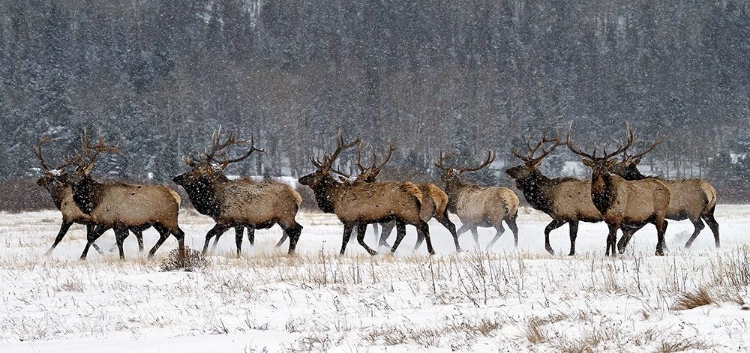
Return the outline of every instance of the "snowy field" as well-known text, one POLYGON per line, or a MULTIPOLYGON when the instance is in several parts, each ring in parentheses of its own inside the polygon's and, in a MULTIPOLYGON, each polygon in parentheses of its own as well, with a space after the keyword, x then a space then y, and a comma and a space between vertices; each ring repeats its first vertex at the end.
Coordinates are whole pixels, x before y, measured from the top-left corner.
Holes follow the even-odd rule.
MULTIPOLYGON (((681 248, 693 230, 690 222, 671 222, 667 231, 668 256, 654 257, 656 234, 652 225, 637 233, 625 256, 604 258, 606 225, 581 223, 575 257, 566 256, 569 246, 567 226, 554 231, 551 241, 558 255, 549 255, 544 249, 543 229, 549 219, 543 214, 523 209, 519 216, 520 242, 516 250, 509 230, 490 252, 475 250, 470 232, 460 238, 464 253, 454 254, 450 234, 435 221, 429 222, 438 255, 429 257, 424 246, 414 254, 411 250, 416 238, 412 227, 396 255, 367 256, 358 244, 350 242, 346 256, 338 257, 342 228, 333 216, 310 213, 298 216, 304 228, 296 257, 285 256, 286 247, 273 248, 282 233, 278 227, 257 232, 254 248, 245 240, 242 258, 234 258, 234 231, 226 232, 205 268, 194 272, 162 272, 160 263, 177 244, 171 237, 150 261, 138 252, 134 236, 126 240, 126 261, 120 261, 115 251, 102 255, 92 250, 86 263, 78 260, 85 241, 85 229, 75 225, 51 257, 43 256, 59 228, 60 214, 52 211, 0 216, 0 352, 298 352, 315 351, 348 352, 456 351, 477 352, 720 351, 750 351, 750 262, 750 206, 721 205, 716 211, 722 234, 722 249, 714 250, 712 233, 706 227, 688 252, 681 248)), ((189 247, 201 249, 206 231, 212 226, 210 219, 183 210, 180 221, 189 247)), ((114 245, 114 235, 109 231, 97 242, 106 250, 114 245)), ((147 251, 158 238, 155 230, 144 233, 147 251)), ((494 229, 480 230, 482 244, 489 242, 494 229)), ((368 244, 376 244, 368 227, 368 244)))

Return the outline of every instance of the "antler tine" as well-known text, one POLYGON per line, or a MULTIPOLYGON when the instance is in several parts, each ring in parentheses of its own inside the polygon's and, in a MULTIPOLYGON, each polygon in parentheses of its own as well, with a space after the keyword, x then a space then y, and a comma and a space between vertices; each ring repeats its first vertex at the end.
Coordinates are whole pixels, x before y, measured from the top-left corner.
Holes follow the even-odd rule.
MULTIPOLYGON (((363 150, 363 146, 361 143, 358 147, 358 151, 357 156, 356 165, 360 171, 360 175, 361 174, 365 172, 367 168, 364 167, 361 162, 361 157, 363 150)), ((373 157, 374 155, 374 150, 373 152, 373 157)))
POLYGON ((519 149, 517 148, 513 148, 512 151, 513 154, 518 158, 526 162, 526 161, 530 161, 530 158, 526 156, 520 154, 519 149))
POLYGON ((40 165, 44 172, 51 170, 50 169, 43 158, 42 149, 42 145, 47 142, 52 140, 48 136, 47 132, 40 137, 37 146, 31 148, 39 160, 40 161, 40 165))
POLYGON ((488 150, 488 154, 485 160, 482 164, 477 167, 472 168, 466 167, 459 169, 463 172, 470 171, 476 171, 481 169, 487 166, 492 163, 495 159, 495 154, 492 150, 488 150))
MULTIPOLYGON (((240 156, 236 158, 223 160, 217 162, 221 164, 227 164, 237 162, 245 159, 249 157, 252 153, 256 151, 261 153, 265 153, 264 149, 257 148, 254 143, 254 137, 252 134, 250 143, 251 147, 247 152, 240 156)), ((233 137, 233 144, 247 144, 247 141, 242 140, 238 141, 236 139, 236 133, 233 132, 230 137, 233 137)))
POLYGON ((627 132, 626 137, 626 142, 624 145, 620 145, 614 152, 608 153, 604 149, 604 157, 601 159, 609 159, 624 152, 633 144, 634 140, 633 132, 631 127, 626 123, 627 132))
POLYGON ((450 169, 449 167, 445 166, 443 162, 445 157, 444 158, 443 153, 441 149, 439 152, 439 158, 438 162, 435 162, 434 165, 438 168, 443 170, 447 170, 450 169))
POLYGON ((373 168, 377 171, 379 172, 391 158, 394 151, 395 151, 395 147, 392 145, 390 139, 388 142, 388 151, 386 156, 384 160, 380 165, 376 167, 375 164, 376 162, 374 150, 373 151, 373 168))
POLYGON ((593 160, 595 159, 596 149, 595 147, 594 152, 594 154, 593 155, 589 154, 583 152, 574 145, 572 143, 571 137, 572 131, 572 127, 573 123, 571 122, 568 133, 567 132, 566 144, 570 151, 574 153, 575 154, 588 159, 593 160))
POLYGON ((337 148, 332 155, 328 158, 327 163, 329 167, 331 166, 341 152, 346 149, 352 147, 357 144, 361 144, 360 138, 356 138, 355 140, 350 143, 346 144, 343 139, 343 135, 340 131, 338 138, 338 144, 337 148))
POLYGON ((625 159, 631 159, 639 158, 643 156, 651 151, 659 145, 667 140, 667 136, 661 139, 660 140, 657 132, 654 139, 654 143, 642 151, 638 153, 633 155, 628 155, 625 150, 624 152, 623 150, 623 155, 625 159))

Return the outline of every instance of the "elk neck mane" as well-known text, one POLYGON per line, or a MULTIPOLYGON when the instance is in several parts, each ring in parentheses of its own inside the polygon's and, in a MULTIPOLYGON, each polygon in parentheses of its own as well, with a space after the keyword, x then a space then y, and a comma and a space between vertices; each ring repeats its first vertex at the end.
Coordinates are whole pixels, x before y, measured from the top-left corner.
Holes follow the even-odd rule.
POLYGON ((606 172, 605 174, 599 176, 595 175, 592 176, 591 189, 592 200, 596 208, 603 214, 612 207, 617 196, 617 190, 615 180, 615 176, 606 172))
POLYGON ((89 214, 97 207, 102 198, 104 192, 105 184, 97 182, 86 175, 79 183, 73 185, 72 188, 73 198, 76 205, 82 212, 89 214))
POLYGON ((534 169, 527 177, 519 179, 517 181, 526 199, 533 208, 542 211, 548 211, 551 209, 554 196, 550 189, 565 182, 572 181, 577 181, 577 179, 571 177, 555 178, 550 178, 544 175, 538 170, 534 169))
POLYGON ((334 204, 332 199, 336 190, 342 186, 330 177, 324 177, 319 184, 312 188, 318 205, 321 210, 326 213, 334 213, 334 204))

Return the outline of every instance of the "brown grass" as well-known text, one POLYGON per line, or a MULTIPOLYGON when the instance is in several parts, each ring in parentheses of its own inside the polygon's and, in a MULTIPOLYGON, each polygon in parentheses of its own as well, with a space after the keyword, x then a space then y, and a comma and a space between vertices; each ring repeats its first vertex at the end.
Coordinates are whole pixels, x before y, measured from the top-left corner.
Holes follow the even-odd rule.
POLYGON ((687 310, 707 305, 715 304, 716 302, 709 292, 704 288, 702 287, 694 292, 686 292, 677 297, 676 303, 672 306, 672 310, 687 310))

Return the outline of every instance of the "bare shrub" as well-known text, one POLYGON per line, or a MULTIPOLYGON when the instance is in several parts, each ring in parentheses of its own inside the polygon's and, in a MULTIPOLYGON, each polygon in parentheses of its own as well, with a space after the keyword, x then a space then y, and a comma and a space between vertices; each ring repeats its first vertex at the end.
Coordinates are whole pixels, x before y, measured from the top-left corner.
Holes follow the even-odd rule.
POLYGON ((181 270, 189 272, 192 272, 206 267, 206 260, 201 252, 185 246, 184 254, 177 247, 173 250, 162 260, 161 267, 161 271, 174 271, 181 270))
POLYGON ((701 287, 697 291, 693 292, 686 292, 680 295, 677 299, 675 303, 672 307, 673 310, 687 310, 706 305, 715 304, 716 302, 709 293, 706 289, 701 287))

